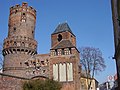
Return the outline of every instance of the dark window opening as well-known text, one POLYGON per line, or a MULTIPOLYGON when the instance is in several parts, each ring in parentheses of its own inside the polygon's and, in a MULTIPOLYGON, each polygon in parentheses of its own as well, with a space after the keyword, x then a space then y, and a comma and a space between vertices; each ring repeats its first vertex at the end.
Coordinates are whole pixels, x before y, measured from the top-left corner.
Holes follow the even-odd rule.
POLYGON ((28 50, 25 50, 25 52, 28 52, 28 50))
POLYGON ((14 8, 14 6, 10 7, 13 8, 14 8))
POLYGON ((58 41, 60 42, 62 39, 62 35, 60 33, 58 36, 58 41))
POLYGON ((31 51, 31 50, 28 52, 28 55, 31 51))
POLYGON ((36 66, 36 62, 34 60, 33 65, 36 66))
POLYGON ((16 31, 16 27, 12 28, 15 30, 13 31, 16 31))
POLYGON ((32 35, 34 32, 35 31, 32 31, 32 35))
POLYGON ((30 42, 29 47, 31 47, 32 46, 30 42))
POLYGON ((10 54, 8 50, 7 49, 7 53, 10 54))
POLYGON ((62 55, 64 55, 64 49, 62 49, 62 55))
POLYGON ((35 71, 33 71, 33 74, 35 74, 35 71))
POLYGON ((25 13, 22 14, 25 15, 25 13))
POLYGON ((41 61, 41 64, 44 65, 44 61, 41 61))
POLYGON ((20 44, 23 46, 25 46, 25 43, 23 42, 20 44))
POLYGON ((15 15, 18 11, 19 10, 15 10, 15 15))
POLYGON ((71 49, 72 48, 69 48, 70 54, 72 54, 71 49))
POLYGON ((20 49, 17 49, 17 51, 20 51, 20 49))
POLYGON ((55 52, 57 56, 58 54, 57 49, 55 49, 55 52))
POLYGON ((29 55, 31 55, 35 52, 31 52, 31 54, 29 55))
POLYGON ((13 51, 16 51, 14 48, 13 51))
POLYGON ((10 52, 13 53, 11 49, 10 48, 10 52))
POLYGON ((45 70, 43 70, 43 73, 45 73, 45 70))
POLYGON ((24 50, 25 49, 21 49, 22 53, 24 50))
POLYGON ((48 59, 45 60, 48 62, 48 59))
POLYGON ((20 65, 22 65, 22 62, 20 62, 20 65))
POLYGON ((40 62, 39 59, 37 59, 38 63, 40 62))
POLYGON ((9 42, 12 43, 12 40, 9 42))
POLYGON ((35 68, 39 70, 40 68, 40 66, 38 66, 35 68))
POLYGON ((17 42, 14 42, 14 46, 17 46, 17 42))

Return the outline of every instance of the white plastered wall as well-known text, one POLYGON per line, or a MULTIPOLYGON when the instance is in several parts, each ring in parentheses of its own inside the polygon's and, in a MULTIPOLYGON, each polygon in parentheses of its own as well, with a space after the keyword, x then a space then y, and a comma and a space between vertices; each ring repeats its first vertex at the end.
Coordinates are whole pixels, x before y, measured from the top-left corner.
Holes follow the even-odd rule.
POLYGON ((53 79, 57 81, 58 81, 58 64, 53 64, 53 79))
POLYGON ((59 73, 60 77, 59 75, 60 79, 60 82, 62 82, 66 81, 66 64, 65 63, 61 64, 60 62, 59 69, 59 73))
POLYGON ((67 63, 67 73, 68 81, 73 81, 73 68, 72 63, 67 63))

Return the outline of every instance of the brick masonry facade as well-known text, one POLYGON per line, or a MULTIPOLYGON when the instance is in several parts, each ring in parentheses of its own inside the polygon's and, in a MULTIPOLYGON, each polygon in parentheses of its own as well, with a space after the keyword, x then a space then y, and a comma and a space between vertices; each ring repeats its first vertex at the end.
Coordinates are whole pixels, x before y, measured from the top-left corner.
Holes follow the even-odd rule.
POLYGON ((19 78, 8 76, 0 75, 0 89, 3 90, 22 90, 22 82, 26 79, 19 78))
POLYGON ((22 90, 22 83, 23 81, 32 79, 36 77, 41 77, 53 79, 63 83, 63 86, 61 90, 80 90, 80 72, 81 74, 80 68, 81 68, 79 64, 80 60, 79 52, 77 48, 76 47, 76 37, 72 32, 68 24, 66 23, 59 24, 57 28, 55 30, 51 35, 51 46, 50 53, 46 54, 37 54, 37 42, 34 38, 35 25, 36 21, 36 10, 30 6, 29 7, 27 3, 22 3, 22 6, 18 5, 16 5, 10 8, 9 22, 9 26, 8 35, 3 44, 3 50, 4 62, 3 73, 0 74, 0 86, 1 90, 22 90))

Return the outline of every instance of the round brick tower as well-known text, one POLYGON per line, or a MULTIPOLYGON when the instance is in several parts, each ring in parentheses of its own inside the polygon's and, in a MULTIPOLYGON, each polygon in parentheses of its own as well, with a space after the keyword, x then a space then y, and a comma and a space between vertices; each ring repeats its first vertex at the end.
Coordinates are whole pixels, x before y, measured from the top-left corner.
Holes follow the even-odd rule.
POLYGON ((27 68, 25 64, 25 61, 29 58, 36 54, 37 54, 37 43, 35 39, 34 38, 35 29, 36 17, 36 10, 34 9, 26 3, 22 3, 22 6, 18 5, 12 6, 10 9, 9 22, 8 27, 9 25, 8 31, 8 35, 6 39, 4 40, 3 49, 4 60, 3 73, 16 76, 25 77, 25 69, 27 68))

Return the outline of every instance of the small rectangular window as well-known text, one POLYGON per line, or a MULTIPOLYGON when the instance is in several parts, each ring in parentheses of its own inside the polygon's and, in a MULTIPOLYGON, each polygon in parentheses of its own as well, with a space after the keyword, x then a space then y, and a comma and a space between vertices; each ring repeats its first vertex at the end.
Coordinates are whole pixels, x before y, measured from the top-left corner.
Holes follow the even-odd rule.
POLYGON ((14 31, 16 31, 16 27, 14 27, 14 31))
POLYGON ((25 13, 22 14, 25 15, 25 13))

